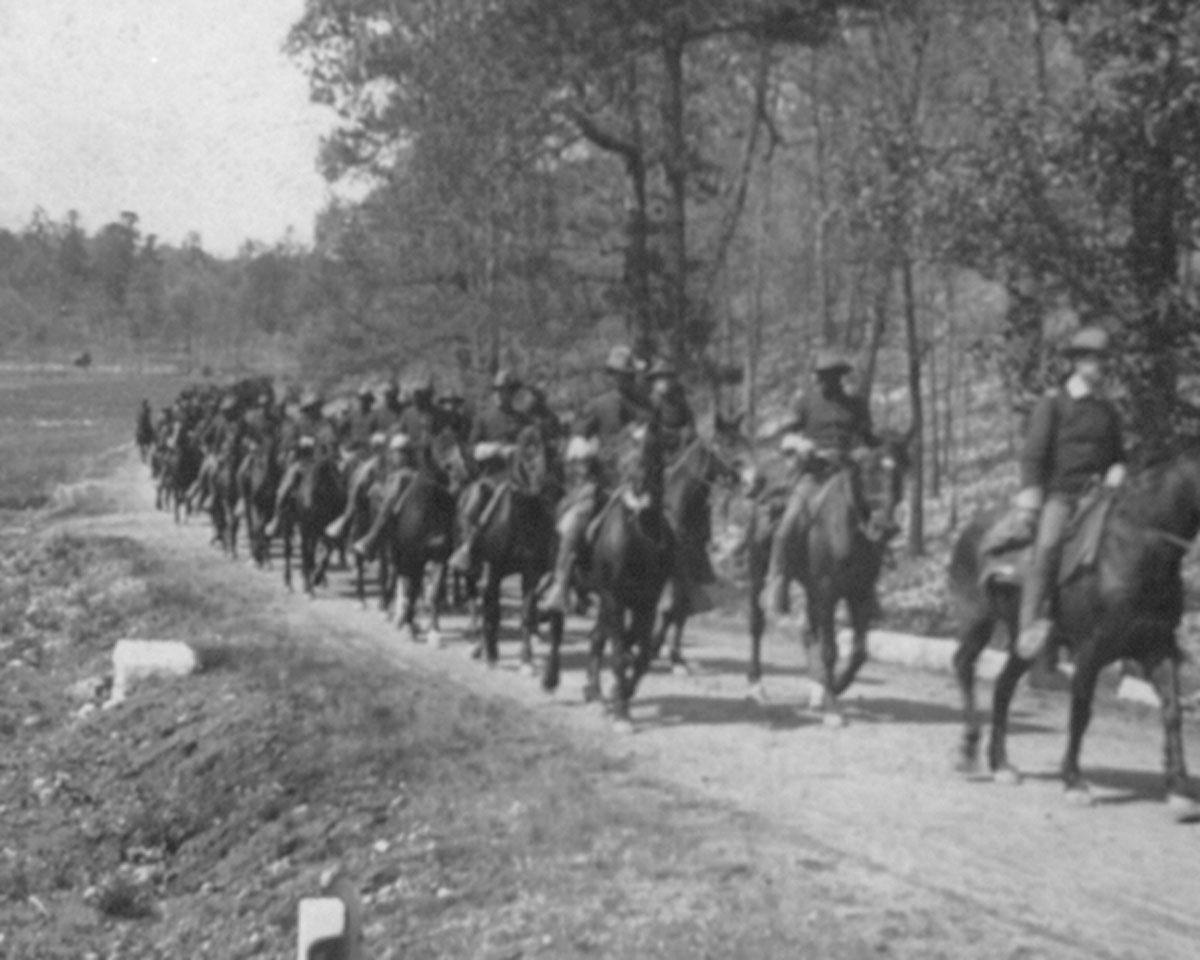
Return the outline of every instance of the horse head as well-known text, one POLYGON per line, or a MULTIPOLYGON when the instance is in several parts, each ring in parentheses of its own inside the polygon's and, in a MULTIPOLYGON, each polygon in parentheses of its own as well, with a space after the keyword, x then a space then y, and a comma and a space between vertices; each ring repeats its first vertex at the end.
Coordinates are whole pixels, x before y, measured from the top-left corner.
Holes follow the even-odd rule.
POLYGON ((864 450, 857 458, 861 484, 862 498, 868 512, 866 527, 869 538, 882 541, 889 539, 897 532, 893 517, 904 495, 904 481, 909 465, 909 451, 913 437, 910 433, 886 432, 880 436, 880 445, 864 450))
POLYGON ((632 425, 626 430, 624 441, 621 446, 620 465, 621 479, 627 489, 627 502, 643 510, 660 508, 663 500, 664 490, 665 455, 663 442, 656 424, 653 420, 649 423, 632 425))

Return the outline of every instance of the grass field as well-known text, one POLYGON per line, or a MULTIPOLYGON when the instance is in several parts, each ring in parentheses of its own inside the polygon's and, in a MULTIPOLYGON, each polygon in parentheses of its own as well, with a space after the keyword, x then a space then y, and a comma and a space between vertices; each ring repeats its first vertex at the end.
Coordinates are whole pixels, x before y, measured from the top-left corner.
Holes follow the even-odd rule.
POLYGON ((137 407, 144 396, 156 409, 168 403, 187 381, 175 374, 141 374, 121 371, 37 370, 0 367, 0 510, 21 510, 46 504, 56 484, 84 477, 104 453, 132 441, 137 407))

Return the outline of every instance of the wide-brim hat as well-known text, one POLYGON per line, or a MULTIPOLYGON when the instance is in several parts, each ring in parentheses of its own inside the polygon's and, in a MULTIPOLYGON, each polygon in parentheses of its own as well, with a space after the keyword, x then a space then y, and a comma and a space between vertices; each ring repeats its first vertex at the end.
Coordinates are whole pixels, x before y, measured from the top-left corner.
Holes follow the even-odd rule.
POLYGON ((227 395, 221 401, 219 409, 224 412, 230 412, 236 409, 238 405, 238 399, 233 395, 227 395))
POLYGON ((1081 328, 1073 333, 1064 348, 1064 354, 1069 357, 1085 356, 1089 355, 1102 356, 1107 354, 1110 349, 1111 339, 1107 331, 1099 327, 1089 326, 1081 328))
POLYGON ((314 391, 310 390, 302 394, 299 403, 299 409, 305 410, 322 406, 322 398, 314 391))
POLYGON ((495 375, 492 385, 494 390, 515 389, 521 386, 519 378, 510 370, 501 368, 495 375))
POLYGON ((611 348, 605 361, 604 369, 609 372, 621 374, 631 374, 635 372, 635 366, 633 354, 629 347, 622 345, 618 345, 611 348))
POLYGON ((817 354, 814 369, 819 374, 847 373, 853 369, 853 364, 844 354, 837 350, 829 348, 822 348, 817 354))
POLYGON ((369 383, 364 383, 359 388, 357 394, 358 397, 363 398, 369 397, 373 400, 375 397, 374 387, 369 383))
POLYGON ((647 375, 649 379, 672 379, 677 378, 678 372, 676 368, 670 361, 663 359, 659 359, 652 364, 647 375))

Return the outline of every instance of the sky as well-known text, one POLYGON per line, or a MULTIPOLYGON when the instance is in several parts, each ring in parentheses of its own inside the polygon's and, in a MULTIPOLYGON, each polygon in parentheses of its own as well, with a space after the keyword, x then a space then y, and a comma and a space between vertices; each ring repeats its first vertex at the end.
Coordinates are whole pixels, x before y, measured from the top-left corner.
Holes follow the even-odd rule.
POLYGON ((280 239, 290 226, 301 243, 311 241, 313 217, 330 195, 315 166, 319 137, 332 124, 332 113, 308 102, 306 77, 280 50, 288 29, 303 10, 304 0, 0 0, 0 227, 20 228, 39 205, 57 221, 75 208, 91 233, 127 210, 138 212, 142 233, 156 233, 164 243, 178 244, 190 230, 197 230, 210 253, 231 254, 248 238, 270 243, 280 239))

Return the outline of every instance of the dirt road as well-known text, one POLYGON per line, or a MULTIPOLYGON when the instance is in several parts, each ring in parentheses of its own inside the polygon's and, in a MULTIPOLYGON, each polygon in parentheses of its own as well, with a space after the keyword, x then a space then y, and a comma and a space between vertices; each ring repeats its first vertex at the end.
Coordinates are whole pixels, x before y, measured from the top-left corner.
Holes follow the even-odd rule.
MULTIPOLYGON (((154 509, 143 466, 131 461, 107 485, 120 510, 78 524, 136 538, 201 564, 206 576, 261 593, 263 603, 282 618, 324 625, 336 642, 384 647, 408 669, 446 674, 479 691, 524 703, 548 724, 561 725, 625 759, 631 775, 676 784, 681 804, 714 799, 730 809, 730 870, 749 860, 771 873, 782 916, 801 916, 812 907, 792 889, 798 878, 817 871, 846 894, 844 917, 851 954, 965 957, 1195 957, 1200 946, 1200 827, 1176 825, 1160 802, 1160 732, 1156 713, 1102 702, 1085 747, 1084 762, 1098 803, 1089 809, 1066 806, 1055 773, 1064 740, 1066 698, 1021 690, 1015 703, 1011 755, 1028 777, 1019 788, 953 775, 952 756, 959 734, 956 693, 951 678, 870 664, 847 699, 848 727, 828 730, 799 709, 805 691, 795 642, 777 639, 767 645, 769 705, 760 705, 745 698, 743 632, 713 624, 690 631, 688 648, 697 673, 685 678, 658 671, 647 677, 634 711, 636 734, 617 736, 597 708, 582 703, 582 647, 577 634, 568 651, 563 688, 551 698, 516 668, 516 643, 503 644, 501 668, 491 671, 468 659, 460 621, 450 617, 444 649, 409 643, 374 610, 364 611, 346 597, 347 579, 340 573, 315 601, 283 591, 279 574, 222 558, 208 543, 208 527, 199 521, 179 529, 154 509)), ((1190 740, 1197 743, 1195 718, 1188 720, 1190 740)))

